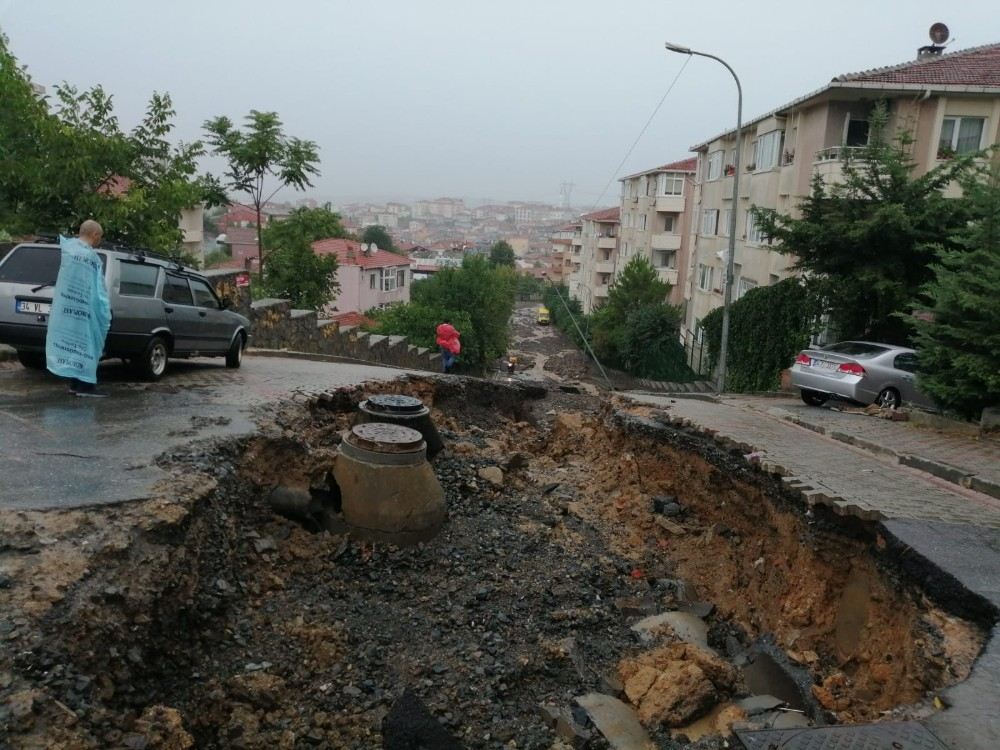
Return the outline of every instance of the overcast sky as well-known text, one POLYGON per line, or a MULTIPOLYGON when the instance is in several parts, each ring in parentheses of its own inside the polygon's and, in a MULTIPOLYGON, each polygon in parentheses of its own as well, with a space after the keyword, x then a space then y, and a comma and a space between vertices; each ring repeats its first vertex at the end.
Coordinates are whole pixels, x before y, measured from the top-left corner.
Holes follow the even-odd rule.
MULTIPOLYGON (((118 0, 0 0, 0 28, 37 83, 48 86, 65 80, 82 88, 99 83, 113 93, 122 125, 135 125, 152 90, 171 93, 177 112, 177 136, 185 141, 199 138, 204 119, 223 114, 238 120, 251 109, 278 111, 289 134, 314 140, 321 146, 322 174, 310 195, 322 200, 411 199, 446 196, 558 202, 560 183, 574 182, 573 203, 584 208, 616 201, 617 183, 600 195, 611 178, 688 156, 688 147, 735 125, 735 88, 726 70, 712 60, 692 57, 641 141, 618 173, 619 163, 688 57, 665 52, 665 39, 724 57, 736 70, 744 87, 745 120, 826 84, 834 75, 912 60, 934 20, 950 26, 954 50, 1000 41, 1000 18, 995 1, 854 0, 826 3, 804 0, 391 0, 118 0)), ((286 189, 278 198, 297 197, 286 189)))

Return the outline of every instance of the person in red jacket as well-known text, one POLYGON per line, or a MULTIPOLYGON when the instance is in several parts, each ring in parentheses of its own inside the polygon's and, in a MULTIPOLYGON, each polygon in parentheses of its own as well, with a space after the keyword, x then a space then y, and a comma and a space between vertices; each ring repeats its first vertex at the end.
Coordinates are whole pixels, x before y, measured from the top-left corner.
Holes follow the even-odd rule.
POLYGON ((450 319, 445 319, 436 329, 436 343, 440 348, 443 368, 443 372, 448 373, 454 365, 461 350, 460 339, 459 341, 460 334, 451 324, 450 319))

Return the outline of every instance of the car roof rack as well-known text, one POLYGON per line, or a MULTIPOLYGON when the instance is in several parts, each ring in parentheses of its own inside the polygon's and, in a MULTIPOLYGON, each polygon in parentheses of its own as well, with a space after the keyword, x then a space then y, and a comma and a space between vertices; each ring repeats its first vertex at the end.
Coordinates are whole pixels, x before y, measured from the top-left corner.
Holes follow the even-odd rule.
MULTIPOLYGON (((197 271, 183 265, 179 255, 169 255, 152 250, 148 248, 137 247, 120 243, 108 242, 102 242, 97 248, 131 255, 141 262, 148 258, 159 260, 173 266, 173 270, 186 273, 197 271)), ((38 233, 32 243, 45 244, 59 244, 59 233, 38 233)))

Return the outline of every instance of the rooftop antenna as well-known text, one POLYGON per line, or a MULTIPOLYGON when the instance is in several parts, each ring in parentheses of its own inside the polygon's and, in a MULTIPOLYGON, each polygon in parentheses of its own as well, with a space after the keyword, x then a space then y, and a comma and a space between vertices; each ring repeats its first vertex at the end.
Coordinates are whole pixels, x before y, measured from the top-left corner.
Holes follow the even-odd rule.
POLYGON ((929 30, 929 37, 933 44, 918 48, 918 60, 930 56, 938 56, 942 54, 949 40, 950 32, 946 24, 939 22, 932 24, 929 30))

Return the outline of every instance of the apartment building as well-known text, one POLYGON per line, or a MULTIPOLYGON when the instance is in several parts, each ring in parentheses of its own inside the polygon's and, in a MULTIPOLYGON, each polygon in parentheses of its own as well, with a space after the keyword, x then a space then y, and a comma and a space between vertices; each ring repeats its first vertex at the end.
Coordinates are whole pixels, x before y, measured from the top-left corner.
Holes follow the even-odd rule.
MULTIPOLYGON (((683 286, 687 307, 685 326, 697 334, 701 321, 709 311, 722 305, 731 212, 736 211, 734 301, 756 286, 773 284, 791 275, 794 259, 778 252, 755 224, 750 208, 755 206, 795 215, 800 202, 808 195, 814 175, 831 182, 842 179, 843 160, 855 157, 869 140, 869 118, 874 104, 883 100, 888 108, 890 134, 904 129, 912 134, 911 157, 918 175, 956 154, 972 153, 1000 141, 1000 43, 947 54, 922 54, 918 59, 894 66, 838 76, 822 88, 750 121, 743 127, 740 183, 735 207, 732 200, 736 131, 729 131, 691 148, 699 155, 692 226, 692 260, 683 286)), ((946 194, 958 194, 953 185, 946 194)))
POLYGON ((412 279, 409 259, 381 249, 372 250, 352 239, 326 239, 312 243, 312 249, 318 255, 336 255, 338 262, 336 274, 340 286, 337 298, 328 305, 326 312, 331 314, 353 312, 362 314, 372 309, 409 301, 412 279))
POLYGON ((556 285, 568 285, 574 272, 579 270, 580 263, 579 254, 582 243, 574 244, 574 238, 582 238, 582 224, 577 222, 564 225, 558 228, 550 239, 551 245, 549 257, 550 262, 548 277, 556 285))
POLYGON ((580 217, 581 227, 581 235, 570 240, 574 250, 574 256, 579 257, 579 270, 572 275, 570 283, 570 295, 580 301, 584 314, 589 314, 607 300, 609 289, 613 279, 617 260, 618 234, 620 219, 620 206, 586 214, 580 217), (575 253, 579 246, 579 254, 575 253))
POLYGON ((661 280, 671 285, 669 300, 672 304, 681 304, 684 300, 684 281, 687 277, 691 238, 689 229, 691 217, 697 158, 689 158, 622 178, 620 235, 619 240, 617 273, 636 256, 645 257, 656 269, 661 280))

